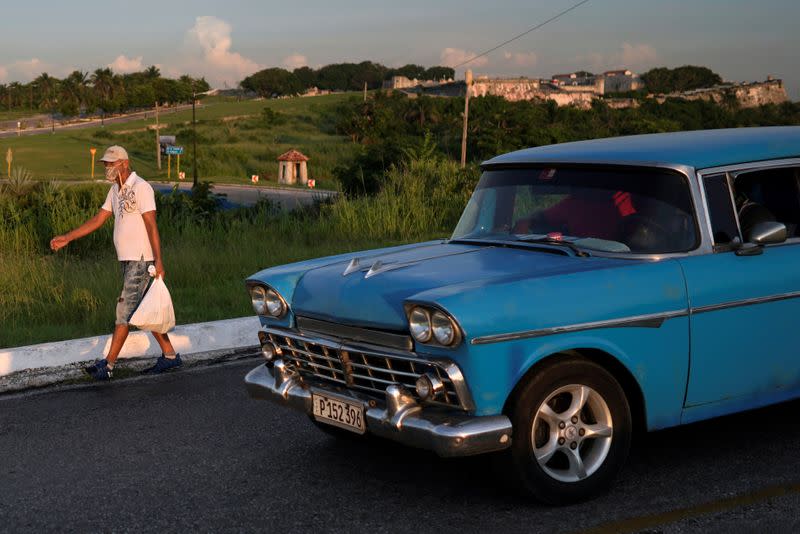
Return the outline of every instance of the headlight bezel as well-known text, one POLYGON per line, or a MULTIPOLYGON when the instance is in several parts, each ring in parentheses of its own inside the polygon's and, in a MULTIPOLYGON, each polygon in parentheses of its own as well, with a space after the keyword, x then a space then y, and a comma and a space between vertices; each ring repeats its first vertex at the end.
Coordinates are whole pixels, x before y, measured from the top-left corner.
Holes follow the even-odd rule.
POLYGON ((248 288, 254 312, 259 316, 277 319, 283 318, 287 313, 289 309, 288 305, 282 295, 276 290, 267 284, 257 283, 249 283, 248 288), (278 307, 270 306, 270 298, 273 303, 277 303, 278 307))
POLYGON ((445 310, 439 307, 430 304, 409 302, 405 304, 406 316, 409 327, 409 332, 414 342, 424 345, 440 347, 451 349, 458 347, 464 338, 463 332, 459 324, 453 316, 445 310), (422 338, 417 337, 412 328, 412 314, 419 311, 423 312, 427 314, 429 329, 429 336, 422 338), (441 339, 435 335, 433 316, 437 316, 442 322, 446 321, 451 330, 451 335, 449 338, 441 339))

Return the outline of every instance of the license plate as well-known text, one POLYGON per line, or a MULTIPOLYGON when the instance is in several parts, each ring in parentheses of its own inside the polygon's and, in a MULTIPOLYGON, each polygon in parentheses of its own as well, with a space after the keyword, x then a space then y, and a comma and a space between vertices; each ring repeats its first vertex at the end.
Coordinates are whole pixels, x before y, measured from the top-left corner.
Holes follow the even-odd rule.
POLYGON ((366 428, 365 423, 364 410, 364 406, 359 403, 346 401, 326 395, 312 393, 313 413, 316 420, 355 432, 361 434, 365 433, 366 428))

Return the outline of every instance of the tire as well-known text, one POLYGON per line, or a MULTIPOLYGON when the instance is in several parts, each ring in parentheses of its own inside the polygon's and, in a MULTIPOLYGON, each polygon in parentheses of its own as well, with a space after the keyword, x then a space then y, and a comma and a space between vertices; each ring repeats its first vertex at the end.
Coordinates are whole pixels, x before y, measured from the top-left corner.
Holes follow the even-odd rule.
POLYGON ((542 502, 555 505, 564 505, 582 501, 598 495, 609 487, 625 463, 632 439, 632 420, 630 407, 623 390, 614 377, 601 366, 582 358, 570 357, 545 368, 529 379, 516 394, 512 407, 513 440, 508 455, 513 476, 524 491, 542 502))

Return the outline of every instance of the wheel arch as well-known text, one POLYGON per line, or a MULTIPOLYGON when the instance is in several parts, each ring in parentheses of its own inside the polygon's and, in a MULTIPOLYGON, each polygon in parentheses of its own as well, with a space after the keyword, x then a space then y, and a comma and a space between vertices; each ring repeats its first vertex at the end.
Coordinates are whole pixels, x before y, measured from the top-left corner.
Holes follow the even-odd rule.
POLYGON ((611 354, 603 350, 595 348, 577 348, 553 353, 540 359, 525 372, 517 382, 505 401, 503 409, 503 414, 510 415, 514 401, 522 388, 531 378, 545 369, 563 361, 577 358, 590 361, 602 367, 607 371, 618 381, 624 392, 629 404, 635 433, 642 433, 647 431, 647 412, 644 394, 639 383, 631 372, 621 361, 611 354))

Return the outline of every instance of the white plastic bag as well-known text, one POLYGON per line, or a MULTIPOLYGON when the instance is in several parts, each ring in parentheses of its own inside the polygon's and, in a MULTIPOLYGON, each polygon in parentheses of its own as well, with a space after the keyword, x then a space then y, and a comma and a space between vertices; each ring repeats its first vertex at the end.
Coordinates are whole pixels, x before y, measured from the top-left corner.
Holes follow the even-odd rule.
MULTIPOLYGON (((174 310, 170 294, 161 277, 155 277, 129 321, 131 325, 137 326, 139 329, 161 333, 166 333, 175 326, 175 319, 174 310)), ((155 268, 151 265, 148 269, 150 276, 155 276, 155 268)))

